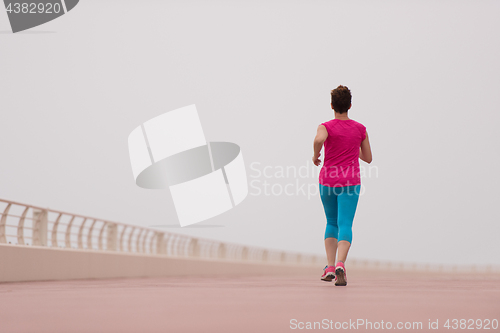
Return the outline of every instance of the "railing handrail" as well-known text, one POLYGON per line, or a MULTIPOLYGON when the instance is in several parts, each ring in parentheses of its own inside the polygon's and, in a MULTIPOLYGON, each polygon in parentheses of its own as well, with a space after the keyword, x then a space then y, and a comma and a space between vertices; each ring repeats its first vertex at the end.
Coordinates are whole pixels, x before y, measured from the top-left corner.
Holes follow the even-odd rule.
MULTIPOLYGON (((71 213, 63 211, 61 211, 53 209, 47 207, 47 208, 42 207, 28 204, 21 203, 0 198, 0 202, 10 203, 13 204, 17 205, 36 209, 49 211, 55 213, 59 213, 65 215, 67 215, 95 220, 100 221, 107 222, 119 225, 131 225, 125 223, 112 221, 110 220, 93 217, 84 215, 71 213)), ((145 227, 139 226, 142 228, 153 230, 156 230, 154 229, 149 227, 145 227)), ((1 215, 3 213, 1 212, 0 212, 1 215)))

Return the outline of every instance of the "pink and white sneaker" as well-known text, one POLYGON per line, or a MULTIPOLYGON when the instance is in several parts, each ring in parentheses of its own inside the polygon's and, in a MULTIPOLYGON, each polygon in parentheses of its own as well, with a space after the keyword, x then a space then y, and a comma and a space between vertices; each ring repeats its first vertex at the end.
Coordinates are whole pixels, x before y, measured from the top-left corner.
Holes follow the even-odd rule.
POLYGON ((330 282, 335 279, 336 279, 335 272, 335 267, 333 266, 327 266, 329 265, 325 266, 323 275, 321 276, 321 280, 325 281, 330 282))
POLYGON ((346 286, 347 284, 346 272, 345 268, 344 263, 339 261, 336 265, 335 268, 335 285, 338 286, 346 286))

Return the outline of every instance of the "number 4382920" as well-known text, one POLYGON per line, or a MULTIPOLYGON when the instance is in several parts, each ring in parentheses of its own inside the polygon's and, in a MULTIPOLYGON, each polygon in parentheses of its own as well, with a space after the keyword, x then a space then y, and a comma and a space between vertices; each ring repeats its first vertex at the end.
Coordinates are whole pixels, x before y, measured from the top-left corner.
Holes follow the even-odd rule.
POLYGON ((467 319, 451 319, 453 320, 448 319, 443 326, 444 327, 450 329, 487 329, 485 330, 492 329, 498 329, 498 319, 489 320, 491 319, 479 319, 475 320, 471 319, 465 320, 467 319))
POLYGON ((49 14, 56 13, 56 14, 61 12, 61 5, 58 3, 18 3, 9 3, 5 10, 9 13, 13 13, 18 14, 18 13, 31 14, 43 14, 41 13, 49 14))

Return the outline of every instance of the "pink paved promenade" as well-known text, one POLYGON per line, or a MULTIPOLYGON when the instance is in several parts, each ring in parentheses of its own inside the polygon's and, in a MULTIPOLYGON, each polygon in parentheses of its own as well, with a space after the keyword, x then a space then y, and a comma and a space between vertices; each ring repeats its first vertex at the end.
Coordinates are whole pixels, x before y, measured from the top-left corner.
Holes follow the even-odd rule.
POLYGON ((396 324, 405 325, 421 322, 422 328, 404 329, 400 331, 441 332, 471 331, 468 329, 447 329, 443 327, 447 319, 472 319, 474 331, 494 332, 500 329, 477 329, 478 320, 500 320, 500 276, 488 275, 477 276, 474 280, 464 275, 438 275, 431 273, 418 275, 405 273, 396 274, 359 272, 350 272, 348 287, 336 287, 331 283, 320 281, 318 274, 307 276, 248 276, 225 278, 196 276, 182 277, 59 281, 0 283, 0 332, 68 333, 73 332, 135 332, 226 332, 371 331, 388 330, 388 321, 392 326, 392 330, 397 330, 396 324), (305 329, 308 322, 328 323, 332 328, 305 329), (371 322, 372 329, 364 324, 346 327, 349 321, 361 324, 361 320, 371 322), (434 322, 438 319, 439 330, 428 329, 429 319, 434 322), (335 328, 336 322, 345 328, 335 328))

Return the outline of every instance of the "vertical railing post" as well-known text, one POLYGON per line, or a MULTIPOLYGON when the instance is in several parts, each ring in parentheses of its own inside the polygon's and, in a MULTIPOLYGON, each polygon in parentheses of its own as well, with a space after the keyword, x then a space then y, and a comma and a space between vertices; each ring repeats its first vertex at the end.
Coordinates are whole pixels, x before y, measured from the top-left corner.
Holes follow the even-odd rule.
POLYGON ((51 246, 54 247, 58 247, 58 241, 57 237, 58 231, 58 227, 62 214, 60 212, 55 222, 54 223, 52 230, 51 241, 51 246))
POLYGON ((156 254, 155 247, 156 236, 156 232, 154 230, 151 234, 149 241, 149 254, 156 254))
POLYGON ((187 237, 183 236, 179 236, 178 239, 177 245, 178 255, 183 256, 189 256, 189 245, 190 239, 187 237))
POLYGON ((107 235, 106 250, 111 251, 117 251, 118 230, 118 228, 117 224, 111 223, 107 223, 107 235))
POLYGON ((24 225, 26 216, 28 211, 30 207, 28 206, 27 205, 23 212, 19 221, 17 231, 17 243, 21 245, 25 245, 24 234, 24 225))
POLYGON ((11 203, 9 203, 4 210, 4 211, 0 220, 0 243, 7 243, 6 236, 6 226, 7 216, 11 206, 11 203))
POLYGON ((163 245, 165 253, 163 253, 170 256, 173 255, 172 246, 173 239, 173 235, 169 233, 166 233, 164 237, 162 241, 163 241, 163 245))
POLYGON ((135 230, 135 227, 132 227, 130 232, 128 236, 127 251, 128 252, 133 252, 132 249, 132 237, 135 230))
POLYGON ((73 223, 75 219, 75 216, 72 216, 70 222, 69 220, 69 224, 67 226, 65 234, 65 247, 67 248, 71 248, 71 234, 73 223))
POLYGON ((83 233, 85 224, 87 220, 87 218, 84 218, 81 224, 79 229, 77 242, 78 244, 78 248, 80 249, 84 249, 83 242, 83 233))
POLYGON ((243 247, 242 251, 241 252, 241 259, 244 260, 248 260, 249 258, 249 251, 247 247, 243 247))
POLYGON ((149 233, 148 230, 145 230, 141 245, 142 245, 141 250, 142 253, 147 253, 146 248, 146 243, 147 237, 149 233))
POLYGON ((177 256, 181 256, 182 254, 181 249, 180 251, 181 236, 179 235, 171 235, 173 236, 172 245, 171 243, 172 250, 171 250, 173 255, 177 256))
POLYGON ((98 241, 98 248, 99 250, 103 250, 103 234, 107 227, 108 222, 104 221, 103 220, 103 224, 102 224, 99 232, 98 241))
POLYGON ((126 252, 124 247, 123 242, 125 238, 125 232, 127 228, 126 224, 125 226, 124 224, 121 232, 120 235, 119 243, 119 247, 118 247, 120 252, 126 252))
POLYGON ((267 262, 269 259, 269 252, 268 250, 264 250, 262 253, 262 261, 267 262))
POLYGON ((218 252, 218 258, 222 259, 226 259, 226 254, 227 250, 226 249, 226 245, 222 243, 219 245, 218 252))
POLYGON ((201 256, 200 255, 200 248, 198 243, 198 239, 194 238, 190 241, 188 252, 188 256, 197 257, 201 256))
POLYGON ((175 237, 174 241, 172 245, 173 247, 173 251, 174 255, 179 256, 184 255, 182 251, 181 252, 183 239, 180 235, 175 235, 175 237))
POLYGON ((141 234, 142 236, 143 229, 141 229, 143 228, 139 229, 139 231, 137 235, 136 242, 136 253, 140 253, 142 252, 140 246, 141 234))
POLYGON ((158 232, 155 231, 156 243, 156 254, 166 254, 165 248, 164 245, 164 233, 158 232))
POLYGON ((97 220, 95 219, 93 219, 93 221, 88 232, 87 239, 87 250, 92 250, 93 248, 92 240, 93 234, 93 229, 95 225, 97 220))
POLYGON ((33 234, 32 245, 43 246, 47 246, 48 219, 48 214, 47 210, 33 209, 33 234))

